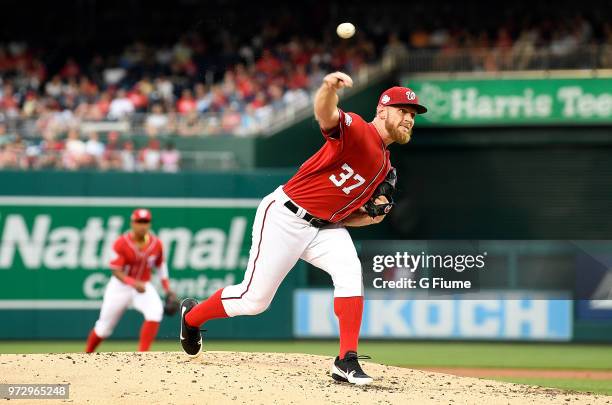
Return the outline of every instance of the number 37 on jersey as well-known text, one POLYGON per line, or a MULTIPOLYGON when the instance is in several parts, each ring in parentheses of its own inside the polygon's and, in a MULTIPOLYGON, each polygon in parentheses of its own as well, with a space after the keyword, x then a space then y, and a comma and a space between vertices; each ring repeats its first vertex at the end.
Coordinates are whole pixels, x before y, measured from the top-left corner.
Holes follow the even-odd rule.
POLYGON ((354 172, 354 171, 348 164, 344 163, 342 167, 343 171, 337 175, 335 174, 330 175, 329 178, 334 185, 341 188, 344 193, 348 195, 352 190, 362 185, 366 180, 360 175, 354 172))

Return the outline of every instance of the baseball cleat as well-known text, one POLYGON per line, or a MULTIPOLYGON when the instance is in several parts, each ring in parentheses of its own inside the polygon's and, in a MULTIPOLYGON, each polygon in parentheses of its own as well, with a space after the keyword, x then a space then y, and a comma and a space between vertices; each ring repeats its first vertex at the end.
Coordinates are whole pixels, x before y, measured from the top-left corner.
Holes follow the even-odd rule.
POLYGON ((187 325, 185 319, 185 315, 194 307, 199 303, 196 300, 191 298, 186 298, 181 302, 180 309, 181 314, 180 321, 180 341, 183 349, 190 357, 196 357, 201 353, 202 347, 202 336, 199 328, 187 325))
POLYGON ((332 366, 331 374, 333 379, 340 382, 346 382, 358 385, 364 385, 369 384, 374 380, 366 374, 362 369, 358 361, 360 359, 369 359, 369 356, 358 356, 356 352, 351 351, 346 353, 343 359, 336 357, 333 365, 332 366))

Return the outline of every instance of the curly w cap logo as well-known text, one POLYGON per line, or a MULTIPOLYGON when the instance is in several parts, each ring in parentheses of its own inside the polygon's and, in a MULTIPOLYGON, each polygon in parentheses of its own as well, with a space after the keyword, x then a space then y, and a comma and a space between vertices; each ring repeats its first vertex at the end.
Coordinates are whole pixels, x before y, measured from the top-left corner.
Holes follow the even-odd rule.
POLYGON ((382 105, 383 104, 387 104, 390 100, 390 97, 388 95, 384 95, 381 100, 382 105))
POLYGON ((415 92, 411 91, 407 91, 406 93, 407 99, 413 101, 411 100, 415 100, 416 96, 415 92))

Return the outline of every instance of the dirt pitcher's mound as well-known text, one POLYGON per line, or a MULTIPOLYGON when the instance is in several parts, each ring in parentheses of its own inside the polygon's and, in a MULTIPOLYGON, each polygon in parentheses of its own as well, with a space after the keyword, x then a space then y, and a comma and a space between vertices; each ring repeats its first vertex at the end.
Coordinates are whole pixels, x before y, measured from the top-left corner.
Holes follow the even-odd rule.
POLYGON ((507 404, 612 403, 612 397, 570 393, 553 390, 387 366, 364 362, 363 367, 375 380, 374 384, 363 387, 334 382, 329 375, 332 357, 297 354, 263 353, 208 352, 193 360, 178 352, 162 352, 140 353, 123 353, 0 355, 0 383, 70 383, 70 400, 46 400, 44 404, 59 403, 92 404, 207 404, 215 403, 280 404, 296 403, 379 404, 507 404))

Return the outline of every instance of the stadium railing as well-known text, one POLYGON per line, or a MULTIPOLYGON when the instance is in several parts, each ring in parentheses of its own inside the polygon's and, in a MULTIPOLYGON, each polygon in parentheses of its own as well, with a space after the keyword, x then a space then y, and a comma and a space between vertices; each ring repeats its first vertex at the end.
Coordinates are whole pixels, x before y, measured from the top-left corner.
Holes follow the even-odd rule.
POLYGON ((391 55, 390 59, 404 72, 443 72, 447 73, 481 71, 520 71, 537 70, 541 71, 552 70, 566 70, 587 69, 591 70, 612 68, 612 45, 600 45, 578 46, 571 49, 537 48, 529 43, 525 43, 506 48, 453 48, 445 49, 408 51, 396 56, 391 55))

